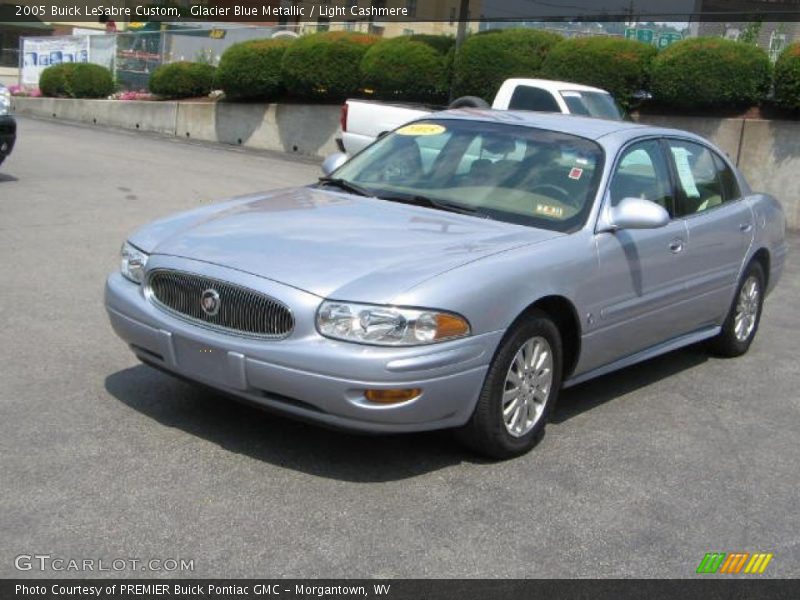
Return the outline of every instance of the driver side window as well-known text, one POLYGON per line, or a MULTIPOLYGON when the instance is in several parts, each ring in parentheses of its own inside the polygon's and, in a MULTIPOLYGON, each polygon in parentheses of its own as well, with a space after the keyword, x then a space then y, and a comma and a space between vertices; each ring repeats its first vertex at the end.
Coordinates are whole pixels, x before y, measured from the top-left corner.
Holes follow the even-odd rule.
POLYGON ((631 197, 649 200, 665 208, 668 212, 672 213, 672 198, 668 167, 659 140, 647 140, 629 146, 622 154, 614 172, 610 187, 611 200, 612 206, 616 206, 625 198, 631 197))

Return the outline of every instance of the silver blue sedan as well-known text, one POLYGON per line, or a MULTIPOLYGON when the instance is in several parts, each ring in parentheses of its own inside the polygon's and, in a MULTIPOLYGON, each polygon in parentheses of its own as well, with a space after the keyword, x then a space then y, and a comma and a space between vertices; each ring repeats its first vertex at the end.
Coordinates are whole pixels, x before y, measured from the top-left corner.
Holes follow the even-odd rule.
POLYGON ((560 389, 689 344, 706 341, 716 353, 734 357, 747 351, 757 331, 764 299, 780 279, 786 254, 785 221, 779 202, 752 189, 727 156, 706 140, 686 132, 570 116, 468 110, 441 113, 397 129, 352 158, 333 156, 323 167, 327 175, 314 185, 236 199, 162 219, 135 232, 123 246, 121 269, 107 278, 106 307, 115 331, 145 363, 292 416, 335 427, 377 433, 453 428, 475 450, 500 459, 530 450, 541 437, 560 389))

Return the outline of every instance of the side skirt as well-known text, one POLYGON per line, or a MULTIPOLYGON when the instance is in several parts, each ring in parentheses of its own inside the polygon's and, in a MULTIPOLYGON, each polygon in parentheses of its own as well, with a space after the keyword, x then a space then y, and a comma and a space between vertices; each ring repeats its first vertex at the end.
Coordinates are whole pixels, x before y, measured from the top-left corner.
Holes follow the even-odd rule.
POLYGON ((609 373, 658 356, 689 345, 697 343, 716 336, 720 333, 722 327, 714 325, 670 340, 608 364, 578 375, 571 378, 561 386, 567 388, 609 373))

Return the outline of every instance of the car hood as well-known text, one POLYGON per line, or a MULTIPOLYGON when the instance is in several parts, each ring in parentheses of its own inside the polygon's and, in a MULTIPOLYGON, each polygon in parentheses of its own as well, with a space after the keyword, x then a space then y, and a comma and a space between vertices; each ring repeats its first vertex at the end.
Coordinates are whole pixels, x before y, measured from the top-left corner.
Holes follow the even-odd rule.
POLYGON ((324 297, 363 302, 390 302, 394 296, 432 277, 490 255, 524 245, 534 244, 563 234, 426 208, 312 188, 298 188, 247 197, 181 214, 150 224, 131 237, 131 242, 146 252, 204 261, 264 277, 324 297))

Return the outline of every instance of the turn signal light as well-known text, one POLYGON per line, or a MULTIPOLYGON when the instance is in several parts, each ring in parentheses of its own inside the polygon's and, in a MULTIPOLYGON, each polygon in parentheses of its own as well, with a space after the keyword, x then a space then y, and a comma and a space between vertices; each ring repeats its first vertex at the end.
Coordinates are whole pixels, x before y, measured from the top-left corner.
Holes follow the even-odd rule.
POLYGON ((370 402, 381 404, 393 404, 405 402, 416 398, 421 394, 422 390, 417 388, 411 389, 394 389, 372 390, 366 390, 365 394, 365 398, 370 402))
POLYGON ((439 312, 436 316, 436 323, 437 327, 435 339, 446 339, 464 336, 470 333, 468 324, 464 319, 454 315, 439 312))

